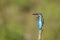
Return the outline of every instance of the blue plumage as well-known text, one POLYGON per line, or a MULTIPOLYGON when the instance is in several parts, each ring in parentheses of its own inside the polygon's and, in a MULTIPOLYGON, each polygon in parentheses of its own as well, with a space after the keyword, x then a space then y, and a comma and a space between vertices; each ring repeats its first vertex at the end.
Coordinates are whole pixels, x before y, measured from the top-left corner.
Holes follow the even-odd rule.
POLYGON ((44 19, 42 15, 38 15, 37 19, 36 22, 37 20, 38 29, 41 30, 42 30, 42 27, 44 23, 44 19))

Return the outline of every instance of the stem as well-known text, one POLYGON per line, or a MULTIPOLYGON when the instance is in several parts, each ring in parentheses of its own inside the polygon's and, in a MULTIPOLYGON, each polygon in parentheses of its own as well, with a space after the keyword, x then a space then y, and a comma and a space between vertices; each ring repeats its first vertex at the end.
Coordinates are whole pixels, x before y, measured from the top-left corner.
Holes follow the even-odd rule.
POLYGON ((42 30, 37 31, 39 32, 38 35, 38 40, 42 40, 41 39, 42 30))

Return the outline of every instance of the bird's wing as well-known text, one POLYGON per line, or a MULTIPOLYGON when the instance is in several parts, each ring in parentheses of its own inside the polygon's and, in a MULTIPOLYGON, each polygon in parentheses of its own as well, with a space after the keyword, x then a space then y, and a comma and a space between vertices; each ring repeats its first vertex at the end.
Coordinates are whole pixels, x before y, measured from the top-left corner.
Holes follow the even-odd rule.
POLYGON ((44 18, 42 18, 42 27, 44 23, 44 18))

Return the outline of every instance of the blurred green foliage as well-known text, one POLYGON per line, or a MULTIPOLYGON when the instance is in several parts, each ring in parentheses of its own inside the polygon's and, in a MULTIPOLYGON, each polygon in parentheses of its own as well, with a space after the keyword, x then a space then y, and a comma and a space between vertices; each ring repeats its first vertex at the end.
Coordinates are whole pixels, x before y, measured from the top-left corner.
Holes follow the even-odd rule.
MULTIPOLYGON (((0 10, 2 10, 3 9, 3 11, 0 11, 0 40, 25 40, 25 38, 24 38, 24 34, 26 32, 24 28, 26 27, 22 24, 19 23, 20 22, 19 20, 21 20, 19 19, 20 18, 21 15, 20 15, 21 13, 20 13, 22 9, 25 10, 23 9, 24 7, 27 7, 30 8, 32 10, 35 6, 33 6, 34 5, 33 3, 32 0, 11 0, 11 2, 10 3, 8 3, 8 5, 6 3, 7 0, 5 1, 4 0, 0 0, 0 10), (5 14, 5 10, 7 10, 7 14, 5 14), (6 18, 4 17, 3 16, 5 15, 5 16, 8 16, 6 18), (4 21, 6 22, 6 24, 4 24, 4 21), (22 8, 21 10, 18 9, 22 8), (4 20, 4 18, 6 19, 4 20), (2 14, 2 13, 4 13, 2 14), (11 16, 13 16, 11 17, 11 16), (20 17, 18 18, 18 17, 20 17), (8 21, 8 20, 10 20, 8 21), (6 7, 6 8, 5 7, 6 7), (6 21, 5 20, 6 20, 6 21), (17 20, 17 21, 16 20, 17 20)), ((37 9, 35 8, 36 10, 41 11, 43 14, 44 15, 45 23, 43 28, 43 33, 42 33, 42 40, 60 40, 60 0, 41 0, 41 3, 37 9)), ((28 28, 25 28, 28 29, 28 28)), ((23 18, 21 17, 21 18, 23 18)), ((37 1, 38 1, 38 0, 37 1)), ((32 12, 33 13, 33 12, 32 12)), ((25 15, 25 14, 24 14, 25 15)), ((37 30, 37 29, 36 30, 37 30)), ((34 33, 33 33, 34 34, 34 33)), ((37 39, 37 38, 36 39, 37 39)))

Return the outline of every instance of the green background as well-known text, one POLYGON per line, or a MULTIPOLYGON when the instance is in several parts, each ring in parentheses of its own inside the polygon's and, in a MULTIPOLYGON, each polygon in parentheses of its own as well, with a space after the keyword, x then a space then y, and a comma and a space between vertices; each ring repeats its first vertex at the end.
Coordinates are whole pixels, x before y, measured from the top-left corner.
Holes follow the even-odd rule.
POLYGON ((37 16, 32 16, 33 13, 38 12, 42 12, 44 17, 44 23, 42 35, 42 40, 60 40, 60 0, 32 0, 34 1, 30 0, 0 0, 0 40, 28 40, 26 39, 30 40, 37 40, 38 36, 38 29, 36 23, 36 19, 35 21, 36 17, 37 16), (33 38, 28 38, 30 34, 31 35, 33 35, 31 37, 33 38), (27 34, 28 35, 27 38, 25 38, 26 36, 24 35, 27 34), (30 27, 27 27, 28 26, 30 27))

